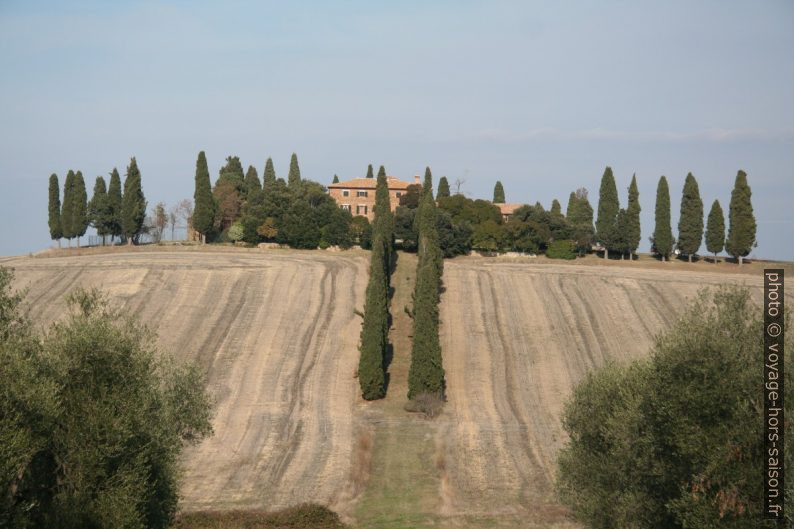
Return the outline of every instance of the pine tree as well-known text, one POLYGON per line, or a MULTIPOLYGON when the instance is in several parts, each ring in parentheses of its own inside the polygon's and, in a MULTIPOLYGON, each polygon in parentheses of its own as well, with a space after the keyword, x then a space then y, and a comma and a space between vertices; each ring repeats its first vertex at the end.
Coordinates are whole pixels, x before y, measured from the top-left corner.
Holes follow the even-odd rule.
POLYGON ((250 165, 245 176, 244 182, 246 191, 246 198, 250 200, 258 193, 262 191, 262 187, 258 175, 256 168, 250 165))
POLYGON ((97 175, 94 186, 92 198, 88 203, 88 217, 91 224, 96 230, 98 236, 102 236, 104 246, 104 237, 108 232, 107 204, 108 200, 106 185, 103 177, 97 175))
POLYGON ((269 156, 266 162, 264 171, 263 176, 263 189, 266 190, 270 188, 275 183, 277 179, 272 160, 269 156))
POLYGON ((367 169, 366 178, 374 178, 373 168, 372 164, 369 164, 367 169))
POLYGON ((505 203, 505 192, 501 181, 497 181, 494 187, 492 203, 496 204, 505 203))
POLYGON ((334 175, 332 183, 334 184, 339 183, 339 180, 338 175, 334 174, 334 175))
POLYGON ((297 156, 294 152, 291 157, 290 166, 288 176, 288 186, 293 190, 298 187, 301 183, 301 176, 297 156))
POLYGON ((141 180, 141 175, 135 157, 132 157, 126 173, 124 184, 124 191, 122 199, 122 231, 129 245, 133 244, 133 239, 141 232, 145 218, 147 205, 142 189, 141 180))
POLYGON ((80 237, 84 235, 89 224, 89 219, 87 209, 87 194, 84 179, 82 173, 78 170, 74 176, 74 182, 72 202, 72 233, 77 239, 77 246, 80 247, 80 237))
MULTIPOLYGON (((206 243, 206 238, 213 228, 216 210, 216 205, 215 200, 212 194, 209 172, 206 157, 204 151, 201 151, 198 156, 196 164, 194 200, 194 211, 192 219, 192 228, 201 235, 202 242, 206 243)), ((267 184, 267 178, 268 172, 266 167, 265 175, 267 184)))
POLYGON ((729 223, 728 234, 725 246, 728 253, 738 259, 740 267, 743 263, 743 257, 749 254, 752 249, 756 244, 756 222, 751 201, 751 190, 747 182, 747 174, 740 169, 737 174, 729 208, 729 223))
POLYGON ((725 243, 725 236, 724 215, 719 201, 715 200, 711 207, 708 217, 706 232, 706 246, 708 251, 714 254, 714 263, 717 264, 717 254, 723 250, 725 243))
POLYGON ((108 234, 114 237, 120 237, 122 234, 121 210, 122 204, 122 189, 120 176, 118 170, 114 167, 110 175, 110 179, 107 194, 108 234))
POLYGON ((608 260, 608 254, 609 250, 613 245, 613 240, 615 237, 615 226, 620 208, 616 184, 611 167, 607 166, 602 177, 599 193, 598 216, 595 224, 597 240, 604 246, 604 258, 608 260))
POLYGON ((60 248, 60 240, 63 236, 61 220, 61 208, 59 182, 56 174, 54 172, 49 179, 48 214, 48 224, 51 237, 52 240, 57 240, 60 248))
POLYGON ((448 197, 450 196, 450 189, 448 181, 446 177, 442 176, 439 181, 437 192, 437 199, 448 197))
POLYGON ((671 253, 674 239, 672 234, 669 189, 666 178, 662 176, 659 181, 657 188, 655 214, 655 227, 652 241, 656 253, 660 256, 662 261, 665 261, 671 253))
POLYGON ((629 259, 632 260, 641 240, 641 230, 640 217, 641 207, 639 201, 639 193, 636 178, 636 174, 634 174, 628 191, 628 200, 626 226, 627 232, 625 236, 626 247, 629 254, 629 259))
POLYGON ((75 235, 73 231, 73 220, 74 184, 75 175, 74 171, 70 169, 68 172, 64 182, 64 189, 61 216, 61 224, 63 237, 67 238, 67 243, 70 248, 71 245, 71 240, 75 235))
POLYGON ((385 177, 387 176, 386 173, 384 165, 381 165, 378 172, 377 176, 380 177, 382 176, 385 177))
POLYGON ((683 190, 678 227, 679 235, 677 246, 682 253, 688 256, 688 261, 692 262, 692 255, 698 251, 702 243, 704 223, 703 214, 703 203, 699 193, 699 188, 696 180, 690 171, 686 177, 683 190))
POLYGON ((559 217, 562 216, 561 208, 561 204, 560 203, 557 199, 553 199, 550 212, 551 215, 554 215, 559 217))

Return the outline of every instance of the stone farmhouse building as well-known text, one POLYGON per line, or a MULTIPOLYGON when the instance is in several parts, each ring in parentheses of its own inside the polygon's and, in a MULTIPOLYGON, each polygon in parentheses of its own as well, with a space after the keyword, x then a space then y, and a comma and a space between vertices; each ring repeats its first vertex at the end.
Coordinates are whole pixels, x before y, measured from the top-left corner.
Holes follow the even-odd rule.
MULTIPOLYGON (((327 186, 329 195, 344 209, 350 211, 353 216, 361 215, 372 221, 374 217, 375 194, 377 178, 355 178, 343 182, 333 183, 327 186)), ((403 181, 395 177, 387 177, 389 195, 391 210, 395 210, 399 204, 400 197, 407 192, 408 185, 420 184, 420 176, 416 175, 413 182, 403 181)))

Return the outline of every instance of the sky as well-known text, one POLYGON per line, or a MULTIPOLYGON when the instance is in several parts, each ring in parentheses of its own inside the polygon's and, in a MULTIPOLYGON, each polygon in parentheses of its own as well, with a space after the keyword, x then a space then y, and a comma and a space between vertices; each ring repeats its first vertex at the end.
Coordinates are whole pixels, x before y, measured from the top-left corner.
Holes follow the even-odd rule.
POLYGON ((262 173, 267 156, 273 158, 278 176, 286 176, 291 153, 297 152, 303 177, 322 182, 363 176, 369 163, 386 166, 388 174, 409 180, 430 165, 434 176, 462 181, 461 191, 474 198, 491 198, 495 180, 503 181, 508 202, 549 204, 557 197, 565 208, 570 191, 586 186, 594 208, 604 167, 612 166, 623 206, 632 174, 637 175, 642 211, 642 252, 649 248, 657 181, 664 174, 670 183, 674 234, 685 175, 691 171, 698 180, 706 214, 716 198, 726 212, 737 170, 747 171, 758 227, 756 257, 794 260, 794 2, 686 1, 474 2, 470 1, 210 2, 45 2, 0 0, 0 255, 28 254, 52 245, 47 226, 47 177, 56 172, 62 184, 68 169, 82 170, 90 196, 95 177, 118 167, 123 176, 131 156, 136 156, 149 206, 192 198, 196 156, 204 149, 214 176, 227 156, 236 155, 262 173))

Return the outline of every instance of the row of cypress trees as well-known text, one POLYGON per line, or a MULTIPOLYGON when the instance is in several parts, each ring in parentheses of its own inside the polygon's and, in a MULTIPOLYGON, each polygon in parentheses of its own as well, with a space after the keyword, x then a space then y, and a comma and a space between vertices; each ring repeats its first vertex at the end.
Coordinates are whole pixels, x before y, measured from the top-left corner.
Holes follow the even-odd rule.
POLYGON ((125 237, 130 244, 143 228, 147 204, 141 186, 141 176, 134 156, 127 168, 123 195, 120 176, 115 167, 110 175, 110 183, 107 187, 104 178, 100 176, 96 178, 92 198, 88 202, 84 178, 81 171, 69 170, 64 181, 63 202, 61 200, 57 174, 53 173, 49 179, 48 198, 48 222, 51 238, 60 244, 60 238, 66 238, 71 245, 71 238, 76 238, 79 248, 79 238, 84 235, 89 225, 95 227, 99 236, 107 235, 125 237))
MULTIPOLYGON (((686 256, 690 262, 701 246, 704 238, 704 209, 697 182, 690 172, 686 177, 683 190, 678 228, 679 236, 677 242, 672 234, 671 222, 669 186, 664 175, 660 178, 657 189, 655 216, 655 228, 651 240, 654 250, 664 262, 673 251, 674 245, 686 256)), ((724 213, 718 200, 714 200, 710 209, 705 227, 705 240, 707 250, 715 256, 724 250, 737 259, 740 265, 756 244, 756 223, 753 212, 750 189, 745 171, 739 170, 736 177, 729 207, 729 226, 726 238, 724 213)))
POLYGON ((390 205, 386 175, 384 170, 377 178, 373 225, 370 268, 360 340, 360 355, 358 376, 363 398, 367 400, 372 400, 384 397, 386 392, 386 355, 388 346, 389 316, 389 301, 390 277, 394 262, 393 240, 394 236, 394 221, 390 205))
POLYGON ((626 209, 620 208, 617 189, 612 169, 608 166, 605 170, 600 184, 598 209, 595 225, 596 239, 603 245, 606 259, 611 251, 620 253, 622 259, 626 253, 631 259, 639 245, 641 238, 639 193, 636 180, 636 175, 633 175, 628 192, 628 203, 626 209))
POLYGON ((413 309, 413 337, 408 384, 408 398, 412 400, 423 395, 434 395, 443 400, 445 387, 444 373, 439 336, 439 306, 443 266, 443 256, 439 243, 437 208, 433 196, 431 172, 429 166, 425 173, 421 200, 416 216, 418 239, 418 258, 413 309))

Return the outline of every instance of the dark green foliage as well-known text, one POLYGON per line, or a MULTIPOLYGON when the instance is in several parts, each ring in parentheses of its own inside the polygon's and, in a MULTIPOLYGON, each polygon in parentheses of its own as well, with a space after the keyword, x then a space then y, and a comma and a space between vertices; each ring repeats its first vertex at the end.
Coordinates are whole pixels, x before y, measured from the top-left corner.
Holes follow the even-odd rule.
POLYGON ((626 246, 628 252, 631 257, 636 251, 639 245, 641 238, 641 230, 640 217, 641 207, 639 201, 639 193, 636 178, 636 174, 634 174, 628 191, 628 200, 626 226, 626 232, 623 236, 626 246))
POLYGON ((386 177, 386 171, 384 165, 381 165, 378 172, 377 176, 379 177, 384 176, 382 177, 386 177))
MULTIPOLYGON (((729 287, 703 293, 670 330, 656 339, 650 358, 627 365, 609 365, 585 377, 565 407, 563 425, 570 439, 558 457, 558 487, 561 498, 579 522, 588 527, 679 528, 711 528, 746 529, 772 527, 764 522, 763 482, 759 472, 766 457, 759 390, 763 385, 764 344, 762 311, 751 302, 748 289, 729 287)), ((786 498, 794 494, 794 456, 786 442, 786 498)), ((792 359, 786 356, 785 384, 789 386, 794 382, 792 359)), ((786 415, 794 412, 790 399, 785 399, 786 415)), ((786 349, 794 345, 791 335, 787 337, 786 349)), ((787 513, 786 527, 792 525, 791 513, 787 513)))
POLYGON ((425 173, 422 186, 422 191, 423 195, 429 194, 432 196, 433 191, 432 180, 432 176, 430 168, 426 167, 425 173))
POLYGON ((716 255, 724 249, 725 241, 725 237, 724 214, 719 201, 715 200, 712 205, 709 213, 706 231, 706 246, 708 251, 714 254, 716 264, 716 255))
POLYGON ((613 251, 619 253, 622 259, 624 258, 626 253, 629 253, 629 248, 628 235, 630 228, 630 220, 628 210, 621 208, 618 213, 615 225, 611 247, 613 251))
POLYGON ((440 300, 441 279, 443 271, 443 257, 439 244, 437 210, 432 191, 432 177, 428 168, 426 172, 424 191, 416 219, 419 234, 418 259, 413 311, 413 338, 409 376, 409 385, 408 398, 413 399, 422 395, 431 394, 443 399, 445 386, 440 343, 438 334, 439 320, 438 304, 440 300))
POLYGON ((374 178, 373 168, 372 164, 369 164, 367 169, 366 178, 374 178))
POLYGON ((414 209, 418 208, 421 200, 422 192, 422 186, 419 184, 411 184, 407 186, 406 191, 399 199, 399 205, 414 209))
POLYGON ((219 177, 216 181, 215 186, 219 186, 222 182, 230 182, 241 196, 245 195, 246 189, 244 173, 240 159, 236 156, 228 156, 226 159, 226 164, 219 169, 219 177))
POLYGON ((59 240, 63 235, 61 220, 61 210, 60 193, 57 175, 53 173, 49 179, 48 202, 48 224, 51 237, 52 240, 59 240))
POLYGON ((745 172, 740 170, 737 175, 731 197, 729 212, 729 227, 725 247, 728 253, 734 257, 738 258, 741 266, 744 256, 748 255, 756 243, 756 222, 751 201, 751 190, 747 182, 747 176, 745 172))
POLYGON ((672 251, 673 243, 673 236, 671 226, 670 199, 669 190, 666 178, 662 176, 659 181, 657 188, 655 212, 655 229, 651 240, 652 244, 652 251, 661 257, 663 261, 668 258, 672 251))
POLYGON ((249 166, 246 173, 244 181, 245 186, 246 198, 248 201, 256 198, 258 194, 260 194, 262 190, 262 186, 255 167, 249 166))
POLYGON ((415 223, 416 213, 417 209, 405 206, 398 206, 395 211, 394 216, 394 232, 395 240, 399 242, 400 246, 404 251, 415 252, 418 246, 418 232, 415 223))
POLYGON ((472 230, 470 226, 467 222, 454 222, 450 214, 444 211, 437 210, 437 227, 439 244, 443 257, 447 258, 470 253, 472 246, 472 230))
POLYGON ((682 197, 678 228, 679 232, 679 236, 677 245, 682 254, 687 255, 690 262, 693 254, 697 252, 701 245, 703 236, 704 222, 704 218, 703 203, 699 193, 699 188, 696 180, 690 171, 686 177, 682 197))
POLYGON ((436 200, 450 196, 450 189, 448 181, 446 176, 442 176, 439 181, 437 193, 436 200))
POLYGON ((87 208, 87 195, 84 178, 81 171, 77 171, 74 176, 73 185, 73 193, 71 197, 72 206, 71 229, 72 235, 78 239, 78 247, 79 245, 79 237, 84 235, 89 224, 89 220, 87 208))
MULTIPOLYGON (((110 527, 168 528, 177 510, 179 455, 185 442, 195 442, 211 432, 209 399, 197 369, 177 363, 154 349, 155 339, 130 316, 111 309, 97 291, 76 290, 69 298, 70 314, 41 336, 19 316, 0 321, 0 331, 13 327, 13 332, 0 334, 0 442, 0 527, 55 527, 67 529, 110 527)), ((0 271, 0 306, 17 313, 18 296, 10 295, 2 279, 9 275, 0 271)))
POLYGON ((577 258, 577 250, 575 241, 564 239, 562 240, 556 240, 550 244, 546 252, 547 257, 554 259, 562 259, 571 260, 577 258))
POLYGON ((231 511, 187 512, 178 515, 173 529, 321 529, 346 529, 348 526, 341 522, 338 515, 324 506, 313 504, 303 504, 276 512, 240 511, 231 511))
POLYGON ((269 156, 266 162, 264 171, 263 176, 263 188, 266 192, 276 181, 276 175, 273 164, 272 160, 269 156))
POLYGON ((264 196, 262 206, 256 208, 253 214, 257 220, 257 225, 261 225, 267 218, 273 218, 278 230, 277 242, 296 248, 311 249, 319 247, 338 246, 348 249, 352 244, 350 225, 352 218, 350 213, 338 207, 334 199, 328 195, 320 184, 304 180, 301 185, 294 189, 288 188, 281 180, 277 180, 270 192, 264 196))
POLYGON ((198 156, 196 164, 194 199, 194 211, 192 219, 192 228, 202 235, 205 241, 207 235, 212 232, 217 207, 212 193, 209 172, 206 157, 204 151, 201 151, 198 156))
POLYGON ((92 197, 88 204, 88 215, 91 223, 99 236, 110 235, 113 227, 113 219, 110 214, 108 195, 104 179, 99 175, 96 179, 92 197))
POLYGON ((124 193, 122 199, 122 231, 127 240, 131 244, 137 236, 141 233, 146 213, 147 205, 142 189, 141 182, 141 175, 135 157, 132 157, 128 167, 124 183, 124 193))
POLYGON ((335 183, 339 183, 339 179, 338 175, 334 174, 333 180, 332 183, 337 184, 335 183))
POLYGON ((487 220, 473 227, 471 242, 472 249, 488 252, 496 252, 503 251, 507 245, 507 233, 506 228, 492 220, 487 220))
POLYGON ((501 181, 497 181, 494 187, 493 198, 492 202, 495 204, 500 203, 505 203, 505 192, 501 181))
POLYGON ((560 203, 557 199, 553 199, 550 212, 553 215, 558 216, 562 216, 561 208, 561 204, 560 203))
POLYGON ((438 200, 438 208, 449 213, 455 222, 467 222, 474 226, 490 220, 498 224, 502 223, 502 217, 499 208, 493 204, 485 200, 473 200, 461 195, 453 195, 438 200))
POLYGON ((289 171, 288 174, 288 186, 292 189, 299 187, 301 183, 301 176, 298 161, 297 155, 293 152, 291 156, 289 171))
POLYGON ((360 245, 362 249, 371 249, 372 237, 372 227, 367 217, 360 215, 352 218, 350 226, 350 230, 351 236, 354 242, 360 245))
POLYGON ((608 252, 612 247, 615 234, 615 225, 617 221, 617 216, 620 208, 616 184, 611 167, 607 166, 602 177, 599 193, 598 213, 595 225, 596 231, 596 238, 605 248, 605 258, 608 257, 608 252))
POLYGON ((122 189, 120 176, 118 171, 115 167, 111 173, 107 193, 108 234, 114 236, 122 236, 121 219, 122 197, 122 189))
POLYGON ((588 200, 588 191, 584 188, 580 188, 576 192, 572 192, 569 198, 569 202, 567 207, 566 218, 571 227, 571 237, 576 242, 578 253, 581 255, 591 250, 594 239, 595 230, 593 226, 593 209, 588 200))

